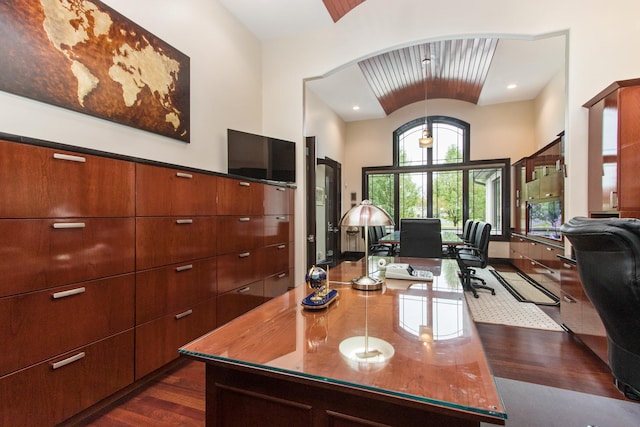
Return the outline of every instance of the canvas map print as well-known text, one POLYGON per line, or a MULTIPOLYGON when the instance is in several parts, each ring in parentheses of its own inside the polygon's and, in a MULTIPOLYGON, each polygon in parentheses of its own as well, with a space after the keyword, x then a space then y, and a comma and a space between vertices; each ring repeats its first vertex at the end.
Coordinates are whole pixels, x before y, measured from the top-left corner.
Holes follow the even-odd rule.
POLYGON ((189 142, 190 73, 188 57, 99 1, 67 0, 1 0, 0 5, 0 90, 98 117, 183 141, 189 142))

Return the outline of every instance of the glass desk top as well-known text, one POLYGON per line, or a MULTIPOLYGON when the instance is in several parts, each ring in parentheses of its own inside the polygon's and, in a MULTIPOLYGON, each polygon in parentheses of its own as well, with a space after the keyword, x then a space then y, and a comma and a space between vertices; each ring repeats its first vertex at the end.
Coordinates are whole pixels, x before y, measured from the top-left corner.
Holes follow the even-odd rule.
MULTIPOLYGON (((381 291, 358 291, 351 288, 349 280, 364 274, 364 262, 346 262, 329 272, 330 287, 338 291, 338 298, 327 309, 310 311, 302 307, 301 302, 312 290, 302 285, 260 306, 181 348, 180 353, 210 363, 240 365, 374 392, 477 414, 485 418, 506 419, 506 414, 471 316, 467 308, 454 260, 412 259, 397 260, 434 273, 433 281, 420 283, 409 280, 387 280, 381 291)), ((370 259, 370 275, 379 274, 377 259, 370 259)))

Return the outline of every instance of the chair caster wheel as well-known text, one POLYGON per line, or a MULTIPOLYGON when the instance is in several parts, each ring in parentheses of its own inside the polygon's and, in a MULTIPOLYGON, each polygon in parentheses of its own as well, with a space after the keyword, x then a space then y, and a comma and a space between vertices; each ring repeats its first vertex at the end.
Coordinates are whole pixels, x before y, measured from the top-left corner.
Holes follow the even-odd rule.
POLYGON ((478 294, 474 294, 475 299, 476 298, 479 298, 479 295, 478 294))
POLYGON ((494 295, 496 294, 494 289, 493 291, 492 289, 491 294, 494 295))

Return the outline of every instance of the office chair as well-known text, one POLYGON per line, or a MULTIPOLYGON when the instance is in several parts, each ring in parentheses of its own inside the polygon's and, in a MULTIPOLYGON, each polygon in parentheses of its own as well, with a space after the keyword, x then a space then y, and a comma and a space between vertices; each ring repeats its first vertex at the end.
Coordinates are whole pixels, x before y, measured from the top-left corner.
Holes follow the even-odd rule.
POLYGON ((392 245, 384 244, 379 242, 380 238, 387 234, 384 226, 368 226, 369 240, 369 255, 376 256, 393 256, 393 249, 392 245))
POLYGON ((470 244, 459 248, 456 252, 456 258, 460 271, 461 279, 464 289, 472 292, 475 298, 479 297, 476 289, 483 289, 491 291, 491 295, 495 295, 495 290, 491 287, 486 285, 486 281, 475 275, 476 271, 475 268, 485 268, 488 264, 488 249, 490 238, 491 224, 484 222, 478 222, 470 244))
POLYGON ((464 242, 468 244, 471 243, 472 237, 475 231, 476 226, 477 228, 478 221, 467 219, 463 227, 463 231, 461 237, 464 242))
POLYGON ((584 290, 601 318, 607 334, 608 350, 608 360, 617 388, 629 399, 640 400, 640 220, 628 218, 621 219, 615 218, 591 219, 577 216, 561 226, 560 230, 573 246, 579 273, 584 290))
POLYGON ((406 218, 400 220, 400 251, 399 255, 402 257, 443 258, 443 253, 441 229, 441 223, 439 218, 406 218))

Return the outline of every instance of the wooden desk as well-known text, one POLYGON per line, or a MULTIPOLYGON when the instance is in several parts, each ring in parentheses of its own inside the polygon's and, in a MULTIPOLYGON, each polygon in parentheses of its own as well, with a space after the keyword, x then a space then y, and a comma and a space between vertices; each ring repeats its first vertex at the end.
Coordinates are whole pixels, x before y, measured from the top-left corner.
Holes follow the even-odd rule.
MULTIPOLYGON (((208 426, 370 426, 375 425, 412 426, 479 426, 480 421, 504 425, 506 414, 465 300, 457 273, 457 266, 454 260, 400 259, 422 269, 433 268, 438 273, 433 282, 413 285, 411 281, 390 281, 382 291, 357 291, 344 284, 331 285, 339 291, 339 299, 326 310, 307 311, 299 303, 311 291, 302 285, 268 302, 180 349, 182 355, 206 362, 206 409, 208 426), (369 349, 381 350, 383 355, 366 359, 353 355, 344 345, 350 338, 368 337, 369 349)), ((364 273, 364 262, 344 262, 329 272, 330 281, 345 282, 364 273)))

